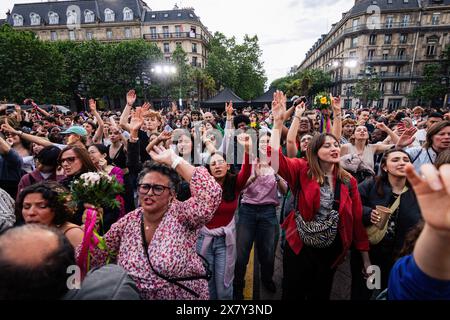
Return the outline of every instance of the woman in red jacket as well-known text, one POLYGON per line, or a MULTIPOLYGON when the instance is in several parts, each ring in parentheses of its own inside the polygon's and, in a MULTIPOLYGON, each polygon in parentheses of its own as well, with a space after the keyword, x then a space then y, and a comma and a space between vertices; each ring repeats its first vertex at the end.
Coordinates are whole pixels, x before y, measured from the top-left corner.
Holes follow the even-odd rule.
POLYGON ((331 134, 324 133, 315 136, 310 143, 307 153, 307 160, 286 158, 279 148, 283 114, 285 109, 285 95, 278 91, 275 95, 272 110, 274 117, 274 124, 271 143, 272 147, 272 165, 279 175, 287 181, 293 193, 297 195, 298 203, 297 208, 299 215, 290 214, 283 225, 286 230, 286 239, 289 245, 285 246, 283 261, 283 299, 316 299, 327 300, 330 296, 334 274, 338 265, 342 262, 349 249, 352 242, 361 253, 366 271, 370 263, 368 254, 369 246, 367 235, 362 223, 362 207, 356 180, 347 172, 339 167, 340 155, 340 146, 338 140, 331 134), (308 227, 321 228, 327 225, 327 238, 318 237, 308 232, 308 227))

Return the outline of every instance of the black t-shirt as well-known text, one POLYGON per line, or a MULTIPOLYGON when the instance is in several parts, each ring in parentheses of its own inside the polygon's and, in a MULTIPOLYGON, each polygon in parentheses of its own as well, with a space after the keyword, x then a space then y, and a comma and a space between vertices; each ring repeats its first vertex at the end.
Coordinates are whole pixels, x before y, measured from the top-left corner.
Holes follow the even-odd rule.
POLYGON ((146 150, 147 147, 149 142, 149 137, 147 133, 145 131, 139 130, 138 135, 138 136, 140 143, 140 157, 141 163, 143 163, 148 160, 151 160, 151 158, 147 151, 146 150))

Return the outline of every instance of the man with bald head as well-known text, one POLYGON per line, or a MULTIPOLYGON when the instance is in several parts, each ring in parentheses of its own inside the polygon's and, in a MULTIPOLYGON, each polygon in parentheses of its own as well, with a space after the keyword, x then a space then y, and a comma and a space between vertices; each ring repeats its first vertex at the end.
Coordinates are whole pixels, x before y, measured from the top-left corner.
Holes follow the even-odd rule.
POLYGON ((77 269, 73 247, 65 236, 57 230, 43 225, 33 224, 28 224, 18 227, 9 229, 0 236, 0 300, 54 300, 58 299, 73 300, 136 300, 140 299, 135 283, 126 272, 126 271, 117 265, 111 264, 92 270, 87 274, 80 286, 81 279, 77 277, 77 269))
POLYGON ((68 290, 67 283, 67 278, 71 275, 67 273, 68 266, 75 265, 74 251, 72 246, 65 236, 56 232, 45 226, 34 224, 30 224, 19 227, 10 229, 0 236, 0 300, 5 299, 21 299, 60 299, 68 290))

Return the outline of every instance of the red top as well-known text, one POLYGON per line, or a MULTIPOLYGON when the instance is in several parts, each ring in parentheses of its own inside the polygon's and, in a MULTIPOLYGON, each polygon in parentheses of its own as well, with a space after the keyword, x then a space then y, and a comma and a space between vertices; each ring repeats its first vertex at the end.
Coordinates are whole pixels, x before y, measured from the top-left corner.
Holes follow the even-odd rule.
POLYGON ((235 193, 235 199, 230 202, 226 202, 222 197, 222 200, 212 219, 206 226, 209 229, 213 229, 227 226, 231 221, 238 205, 239 195, 243 190, 247 181, 251 174, 251 165, 249 159, 249 155, 245 152, 244 162, 242 165, 241 169, 237 176, 236 182, 235 193))
MULTIPOLYGON (((341 184, 339 211, 339 224, 338 228, 342 243, 342 252, 333 265, 335 266, 342 261, 349 249, 352 241, 357 249, 361 251, 369 251, 369 244, 367 234, 362 222, 362 205, 355 178, 351 177, 350 182, 341 184), (349 191, 348 184, 350 185, 351 192, 349 191)), ((307 174, 309 167, 308 163, 305 159, 292 158, 288 158, 283 155, 280 148, 278 153, 279 157, 279 167, 278 174, 287 181, 294 194, 300 182, 301 186, 298 202, 300 212, 305 221, 311 221, 319 210, 320 206, 320 186, 316 179, 309 179, 307 174)), ((303 246, 303 243, 298 235, 298 231, 292 234, 299 237, 296 241, 297 248, 293 248, 298 253, 303 246)), ((291 224, 292 221, 285 221, 285 225, 291 224)), ((276 162, 272 160, 273 165, 276 162)), ((290 216, 293 221, 293 215, 290 216)), ((292 248, 292 243, 288 241, 291 245, 292 248)), ((295 227, 295 220, 293 224, 295 227)))

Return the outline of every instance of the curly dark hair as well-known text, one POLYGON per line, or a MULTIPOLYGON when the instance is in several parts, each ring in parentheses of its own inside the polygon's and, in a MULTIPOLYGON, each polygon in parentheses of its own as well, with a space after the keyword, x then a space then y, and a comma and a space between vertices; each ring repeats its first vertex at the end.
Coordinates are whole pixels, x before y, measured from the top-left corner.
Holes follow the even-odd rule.
POLYGON ((16 221, 24 223, 22 212, 23 208, 23 203, 26 196, 30 194, 37 193, 41 194, 43 198, 47 201, 49 207, 53 210, 54 216, 52 223, 52 225, 58 226, 70 221, 73 211, 70 206, 69 199, 63 195, 69 195, 69 190, 60 184, 54 181, 43 181, 29 186, 21 191, 16 202, 15 211, 16 217, 16 221))

